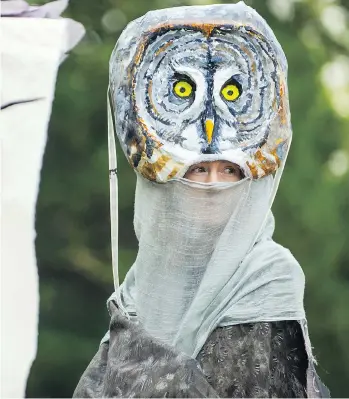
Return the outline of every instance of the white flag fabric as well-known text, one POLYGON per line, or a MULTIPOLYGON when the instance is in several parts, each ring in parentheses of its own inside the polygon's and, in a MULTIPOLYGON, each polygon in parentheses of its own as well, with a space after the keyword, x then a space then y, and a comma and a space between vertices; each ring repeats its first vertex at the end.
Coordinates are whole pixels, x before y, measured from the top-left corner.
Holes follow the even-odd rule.
MULTIPOLYGON (((25 2, 9 2, 5 6, 7 17, 1 19, 1 62, 2 74, 0 131, 1 183, 1 397, 24 397, 27 380, 32 363, 36 356, 37 346, 39 304, 38 277, 35 250, 35 211, 40 179, 40 173, 47 136, 47 129, 51 111, 58 67, 66 52, 80 40, 84 33, 84 29, 80 23, 64 18, 53 19, 40 17, 49 15, 17 15, 11 16, 11 3, 15 6, 12 10, 25 10, 25 2)), ((28 7, 26 11, 39 11, 39 8, 28 7)), ((60 4, 65 2, 54 2, 56 7, 60 4)))

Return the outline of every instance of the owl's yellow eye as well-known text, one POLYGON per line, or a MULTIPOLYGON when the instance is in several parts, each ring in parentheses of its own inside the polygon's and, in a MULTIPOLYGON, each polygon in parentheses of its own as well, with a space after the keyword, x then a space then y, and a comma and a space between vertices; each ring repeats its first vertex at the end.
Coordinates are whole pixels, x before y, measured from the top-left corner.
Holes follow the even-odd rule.
POLYGON ((234 101, 241 96, 241 88, 238 84, 230 82, 230 83, 227 84, 222 88, 221 93, 224 99, 228 101, 234 101))
POLYGON ((193 92, 193 85, 187 81, 183 80, 179 80, 181 81, 178 81, 174 84, 173 89, 174 93, 179 97, 183 98, 187 98, 191 96, 193 92))

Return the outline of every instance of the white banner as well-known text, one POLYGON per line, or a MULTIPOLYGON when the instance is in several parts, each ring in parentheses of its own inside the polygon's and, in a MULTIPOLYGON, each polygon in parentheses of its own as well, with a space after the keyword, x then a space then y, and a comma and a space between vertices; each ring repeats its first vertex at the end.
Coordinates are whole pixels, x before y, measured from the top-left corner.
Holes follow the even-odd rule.
POLYGON ((47 136, 47 129, 50 116, 58 68, 65 52, 80 40, 84 31, 81 25, 71 20, 63 18, 55 19, 6 17, 1 19, 1 72, 2 76, 0 129, 1 203, 1 353, 1 397, 24 397, 28 375, 37 350, 39 304, 38 277, 35 250, 35 210, 39 186, 42 162, 47 136))

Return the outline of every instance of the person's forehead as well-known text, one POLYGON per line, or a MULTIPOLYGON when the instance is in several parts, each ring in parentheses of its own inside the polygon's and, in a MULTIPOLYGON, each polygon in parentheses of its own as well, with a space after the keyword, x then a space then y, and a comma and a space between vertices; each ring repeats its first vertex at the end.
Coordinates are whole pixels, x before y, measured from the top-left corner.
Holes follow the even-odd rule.
POLYGON ((212 161, 205 161, 197 163, 196 165, 206 165, 210 166, 215 165, 220 165, 227 164, 234 165, 234 163, 230 161, 226 160, 214 160, 212 161))

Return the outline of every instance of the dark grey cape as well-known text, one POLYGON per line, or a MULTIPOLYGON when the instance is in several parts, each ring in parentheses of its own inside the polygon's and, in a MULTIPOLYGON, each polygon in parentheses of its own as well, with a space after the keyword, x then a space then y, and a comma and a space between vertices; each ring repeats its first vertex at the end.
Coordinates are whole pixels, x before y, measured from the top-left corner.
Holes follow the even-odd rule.
POLYGON ((103 343, 82 376, 74 393, 74 397, 92 397, 96 398, 113 397, 224 397, 232 398, 243 397, 320 397, 330 397, 327 389, 321 382, 315 371, 311 370, 313 378, 307 382, 306 374, 308 362, 301 329, 297 321, 266 322, 252 323, 219 328, 214 331, 198 355, 197 359, 193 359, 154 339, 145 333, 142 328, 121 315, 115 303, 111 301, 108 306, 111 317, 109 341, 103 343))

